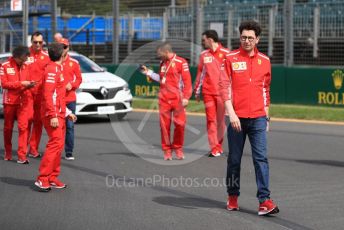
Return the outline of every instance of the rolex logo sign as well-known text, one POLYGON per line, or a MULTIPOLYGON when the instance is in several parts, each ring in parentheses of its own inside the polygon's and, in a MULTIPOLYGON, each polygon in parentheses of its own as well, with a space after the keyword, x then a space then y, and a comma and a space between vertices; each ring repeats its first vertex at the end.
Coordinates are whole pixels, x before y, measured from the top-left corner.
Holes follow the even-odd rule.
POLYGON ((343 71, 339 70, 335 70, 332 74, 333 81, 334 85, 334 87, 338 90, 342 88, 343 78, 344 74, 343 71))
POLYGON ((327 105, 337 105, 344 106, 344 92, 339 91, 342 89, 343 84, 343 80, 344 74, 342 70, 336 69, 338 70, 333 71, 332 73, 329 77, 326 77, 326 81, 330 81, 331 77, 332 74, 332 81, 333 86, 332 85, 330 89, 327 89, 330 91, 319 91, 318 94, 318 104, 327 105), (334 86, 335 90, 332 87, 334 86))

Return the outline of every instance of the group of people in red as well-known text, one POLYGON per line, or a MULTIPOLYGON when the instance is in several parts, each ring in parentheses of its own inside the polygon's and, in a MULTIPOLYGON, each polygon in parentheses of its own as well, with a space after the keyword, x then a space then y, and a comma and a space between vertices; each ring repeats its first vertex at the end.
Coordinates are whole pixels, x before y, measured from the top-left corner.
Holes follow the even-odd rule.
MULTIPOLYGON (((17 121, 18 131, 19 135, 18 140, 17 163, 22 164, 29 164, 28 156, 35 158, 40 158, 39 147, 43 125, 49 137, 42 159, 40 163, 39 172, 35 185, 42 191, 49 191, 51 187, 58 188, 65 188, 67 185, 59 180, 61 155, 65 144, 65 138, 67 138, 66 124, 73 123, 76 121, 75 110, 71 112, 65 105, 76 101, 75 91, 81 83, 81 76, 80 67, 77 61, 70 58, 68 54, 69 46, 69 41, 64 38, 60 38, 49 46, 48 53, 43 50, 43 35, 39 32, 34 32, 31 37, 31 47, 19 46, 13 49, 11 57, 0 66, 1 86, 3 90, 4 120, 4 140, 5 150, 4 161, 12 161, 12 136, 15 119, 17 121)), ((74 160, 73 156, 68 155, 66 150, 66 160, 74 160)), ((72 142, 74 145, 74 133, 72 142)))
POLYGON ((267 137, 266 133, 269 129, 270 84, 271 80, 271 66, 269 57, 259 52, 256 46, 259 42, 261 31, 260 25, 252 20, 242 22, 239 27, 240 37, 240 45, 239 49, 231 51, 220 44, 217 32, 213 30, 207 30, 202 35, 202 43, 204 50, 200 55, 197 75, 193 91, 188 64, 185 59, 176 55, 173 51, 170 43, 165 42, 157 47, 157 56, 161 59, 159 73, 155 73, 142 64, 141 72, 151 79, 160 83, 159 100, 159 111, 162 149, 164 153, 164 160, 172 160, 172 153, 175 152, 176 159, 181 160, 185 158, 183 149, 186 120, 185 109, 194 90, 196 101, 200 101, 202 95, 205 107, 208 138, 210 149, 208 157, 217 157, 223 154, 222 144, 227 120, 227 135, 229 151, 227 163, 227 172, 226 181, 228 197, 227 204, 227 209, 231 211, 239 210, 238 199, 240 192, 240 178, 241 160, 246 138, 248 137, 251 145, 257 185, 257 197, 259 201, 258 215, 267 215, 279 213, 277 205, 270 199, 269 180, 269 166, 267 156, 267 137), (172 140, 170 136, 170 129, 172 120, 175 128, 172 140))

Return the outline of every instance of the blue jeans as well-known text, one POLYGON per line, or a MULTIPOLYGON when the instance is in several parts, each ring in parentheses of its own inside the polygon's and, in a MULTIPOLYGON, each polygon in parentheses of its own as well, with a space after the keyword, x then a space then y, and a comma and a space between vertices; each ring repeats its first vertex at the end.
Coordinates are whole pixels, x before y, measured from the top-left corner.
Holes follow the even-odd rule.
POLYGON ((270 198, 269 181, 269 168, 267 156, 267 142, 266 131, 267 123, 265 115, 264 117, 252 118, 240 118, 241 127, 242 131, 237 132, 232 128, 230 124, 228 125, 227 134, 229 149, 229 153, 227 161, 227 177, 226 179, 227 191, 229 195, 240 195, 240 179, 241 161, 246 138, 248 136, 251 145, 253 162, 255 170, 257 189, 257 197, 260 203, 270 198))
MULTIPOLYGON (((67 117, 66 120, 66 126, 65 145, 65 150, 66 156, 70 156, 73 154, 74 144, 74 123, 70 120, 67 117)), ((76 107, 76 103, 75 101, 67 104, 66 105, 68 109, 72 111, 73 114, 75 114, 76 107)))

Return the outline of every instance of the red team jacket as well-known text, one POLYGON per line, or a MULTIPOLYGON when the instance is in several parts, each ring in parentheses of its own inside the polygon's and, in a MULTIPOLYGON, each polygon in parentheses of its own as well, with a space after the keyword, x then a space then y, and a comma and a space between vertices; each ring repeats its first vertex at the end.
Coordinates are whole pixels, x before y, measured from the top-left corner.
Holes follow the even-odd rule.
POLYGON ((26 95, 28 91, 21 85, 21 81, 29 80, 28 65, 24 64, 19 68, 15 61, 13 57, 10 57, 7 62, 5 62, 1 65, 0 70, 1 83, 3 90, 3 104, 18 105, 24 103, 26 100, 26 95))
POLYGON ((255 48, 254 55, 255 56, 249 57, 246 51, 241 48, 228 53, 226 59, 226 68, 228 76, 221 75, 220 88, 221 95, 224 101, 231 99, 235 111, 238 117, 243 118, 254 118, 266 115, 265 107, 270 105, 270 94, 271 72, 271 68, 270 59, 255 48))
POLYGON ((183 58, 178 56, 176 54, 169 60, 165 61, 161 61, 160 66, 160 73, 159 71, 160 79, 160 85, 159 98, 168 100, 171 99, 189 99, 192 94, 192 89, 191 78, 187 61, 183 58), (165 78, 165 83, 163 82, 165 78))
POLYGON ((229 49, 223 47, 219 44, 218 48, 214 52, 211 48, 203 51, 200 56, 195 84, 194 92, 196 96, 199 96, 201 92, 202 87, 202 94, 215 95, 219 95, 219 85, 220 75, 226 73, 223 69, 223 65, 226 59, 226 55, 230 52, 229 49))
POLYGON ((75 94, 76 89, 78 89, 82 81, 80 66, 78 61, 72 58, 67 54, 67 56, 63 63, 63 73, 65 80, 65 84, 70 83, 71 83, 72 87, 72 90, 66 92, 65 100, 67 104, 71 102, 76 101, 76 92, 75 94))
POLYGON ((31 47, 30 50, 30 55, 26 63, 29 64, 30 74, 30 80, 32 80, 36 82, 36 86, 31 89, 30 89, 32 93, 37 94, 41 94, 42 92, 42 87, 44 72, 45 68, 48 64, 50 62, 50 58, 46 52, 42 50, 38 52, 34 52, 34 51, 31 47))
POLYGON ((43 86, 43 97, 41 110, 43 117, 53 118, 54 117, 58 117, 65 118, 66 111, 65 94, 65 86, 64 77, 62 73, 62 66, 54 62, 50 62, 45 70, 43 86))

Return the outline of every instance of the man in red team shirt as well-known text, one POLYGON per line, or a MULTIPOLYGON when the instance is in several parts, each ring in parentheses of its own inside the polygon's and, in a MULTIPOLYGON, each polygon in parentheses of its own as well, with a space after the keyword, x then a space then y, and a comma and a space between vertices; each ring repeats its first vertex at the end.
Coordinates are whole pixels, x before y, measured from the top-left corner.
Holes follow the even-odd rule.
POLYGON ((48 54, 42 50, 43 44, 43 36, 40 32, 36 32, 32 34, 31 39, 32 46, 30 48, 30 55, 27 62, 29 64, 30 76, 30 80, 35 81, 36 85, 30 91, 31 94, 29 98, 30 109, 29 114, 30 114, 28 128, 28 138, 29 156, 36 158, 40 156, 38 150, 43 128, 42 120, 40 115, 41 111, 42 89, 42 81, 44 76, 44 72, 45 68, 50 61, 48 54))
POLYGON ((200 56, 194 91, 196 99, 199 102, 201 92, 202 90, 203 99, 205 107, 207 124, 208 140, 210 148, 209 157, 215 157, 220 156, 223 152, 222 146, 225 128, 224 116, 225 114, 224 104, 220 95, 218 86, 221 73, 222 74, 226 74, 224 70, 224 64, 226 56, 229 52, 229 50, 223 47, 219 42, 218 35, 215 30, 207 30, 202 35, 202 44, 205 49, 200 56))
POLYGON ((17 163, 24 164, 28 164, 27 155, 27 136, 28 114, 28 98, 29 88, 34 86, 33 82, 29 81, 29 74, 28 67, 25 63, 30 53, 28 48, 23 46, 17 46, 12 52, 12 57, 9 58, 7 62, 3 63, 0 68, 0 74, 3 91, 4 119, 4 137, 5 153, 4 160, 8 161, 12 160, 12 136, 14 123, 17 118, 19 135, 18 140, 18 158, 17 163))
POLYGON ((258 51, 256 47, 260 38, 261 28, 257 22, 253 21, 243 21, 239 27, 240 37, 240 48, 229 53, 226 58, 226 68, 228 76, 221 75, 220 82, 220 87, 221 95, 225 103, 226 110, 229 117, 228 136, 229 151, 227 169, 227 176, 226 180, 228 196, 227 207, 228 210, 239 210, 237 199, 240 194, 240 178, 241 160, 246 138, 248 136, 251 146, 256 177, 257 189, 257 197, 259 201, 258 215, 265 215, 274 214, 279 212, 277 205, 270 199, 269 180, 269 167, 267 155, 267 138, 266 131, 268 130, 270 97, 271 67, 270 61, 268 57, 258 51))
POLYGON ((42 106, 42 114, 43 124, 49 137, 49 138, 39 169, 39 175, 35 184, 41 191, 49 191, 52 187, 61 189, 66 187, 66 185, 58 179, 60 172, 61 153, 63 149, 64 143, 65 121, 65 117, 69 117, 73 122, 76 120, 76 116, 66 109, 65 98, 65 81, 62 71, 62 64, 63 44, 55 43, 50 45, 48 52, 51 61, 46 68, 44 76, 42 106))
POLYGON ((185 108, 188 104, 189 99, 192 93, 191 78, 188 65, 185 59, 178 56, 173 52, 170 44, 166 42, 157 47, 157 54, 161 61, 159 75, 150 70, 146 66, 142 66, 142 73, 143 73, 150 78, 160 83, 159 100, 159 113, 160 117, 161 139, 162 149, 164 152, 164 160, 172 160, 172 150, 175 151, 177 159, 181 160, 184 159, 183 147, 184 143, 184 133, 186 122, 185 108), (170 130, 172 115, 175 128, 174 133, 173 141, 171 141, 170 134, 170 130))
MULTIPOLYGON (((68 53, 69 49, 69 43, 68 39, 62 38, 58 42, 64 45, 63 62, 63 74, 65 79, 66 89, 66 94, 65 99, 67 108, 72 111, 73 114, 75 114, 76 106, 76 91, 79 87, 82 81, 80 66, 78 61, 70 57, 68 53)), ((66 119, 66 124, 65 147, 65 160, 75 160, 73 153, 74 145, 74 123, 70 119, 66 119)))

